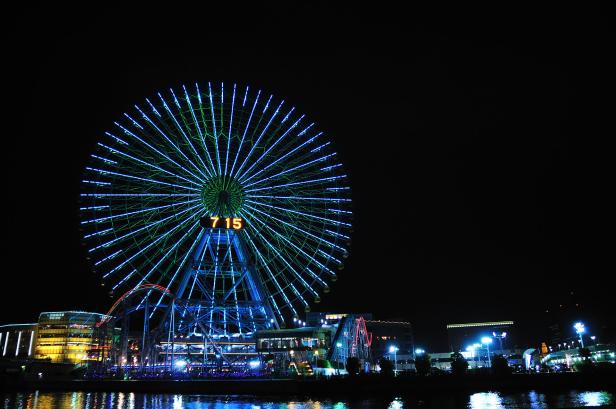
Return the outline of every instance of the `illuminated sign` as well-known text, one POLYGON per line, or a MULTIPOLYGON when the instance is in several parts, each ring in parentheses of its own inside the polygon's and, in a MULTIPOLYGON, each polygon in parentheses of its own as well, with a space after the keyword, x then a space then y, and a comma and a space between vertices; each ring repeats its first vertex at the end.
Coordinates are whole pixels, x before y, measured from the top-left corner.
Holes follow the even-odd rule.
POLYGON ((212 216, 205 216, 200 219, 200 223, 202 227, 206 228, 217 229, 227 229, 240 230, 244 228, 244 219, 235 217, 233 218, 228 217, 212 216))

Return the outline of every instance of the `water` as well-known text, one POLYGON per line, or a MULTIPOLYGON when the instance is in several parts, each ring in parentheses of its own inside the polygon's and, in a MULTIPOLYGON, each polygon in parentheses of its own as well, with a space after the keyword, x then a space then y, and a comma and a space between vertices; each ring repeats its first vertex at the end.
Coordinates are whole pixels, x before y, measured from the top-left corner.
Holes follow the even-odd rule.
POLYGON ((555 409, 585 407, 616 407, 616 399, 613 393, 605 391, 572 391, 561 393, 543 393, 535 391, 516 393, 484 392, 444 396, 428 396, 421 398, 397 398, 393 399, 377 398, 319 399, 276 397, 236 396, 224 396, 189 394, 184 395, 162 394, 63 392, 42 392, 0 394, 3 409, 39 409, 65 408, 76 409, 139 409, 144 408, 153 409, 180 408, 199 409, 203 408, 222 409, 316 409, 387 408, 392 409, 415 408, 522 409, 555 409))

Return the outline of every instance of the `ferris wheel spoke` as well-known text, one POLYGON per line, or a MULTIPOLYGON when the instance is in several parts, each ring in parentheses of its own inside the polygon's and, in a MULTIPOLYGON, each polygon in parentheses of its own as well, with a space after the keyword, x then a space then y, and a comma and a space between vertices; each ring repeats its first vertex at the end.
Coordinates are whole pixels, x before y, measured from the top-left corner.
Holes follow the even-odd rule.
MULTIPOLYGON (((252 145, 251 149, 245 157, 244 160, 238 169, 236 173, 238 179, 241 180, 243 175, 239 175, 246 163, 253 153, 255 148, 258 147, 260 142, 265 134, 269 128, 273 120, 274 120, 283 104, 284 104, 284 100, 280 102, 280 103, 273 113, 269 120, 264 127, 256 141, 252 145)), ((264 114, 269 104, 269 99, 265 108, 261 114, 264 114)), ((272 97, 270 94, 270 101, 272 97)))
MULTIPOLYGON (((294 273, 296 278, 303 284, 305 288, 316 296, 319 294, 310 286, 296 269, 288 262, 286 257, 278 250, 270 244, 269 240, 264 240, 271 248, 288 269, 294 273)), ((283 235, 278 232, 274 229, 264 223, 264 226, 282 240, 292 246, 308 259, 317 264, 319 262, 315 260, 309 255, 283 235)), ((250 212, 246 211, 253 218, 258 221, 262 221, 260 219, 250 212)), ((259 232, 259 236, 263 237, 259 232)), ((299 297, 303 300, 303 297, 299 297)))
MULTIPOLYGON (((169 281, 164 287, 171 290, 173 284, 179 272, 183 270, 187 260, 193 253, 194 250, 201 239, 203 233, 202 229, 193 242, 190 248, 186 251, 184 256, 178 266, 173 275, 169 281)), ((153 309, 152 314, 154 314, 161 304, 164 297, 164 293, 159 299, 153 309)))
POLYGON ((303 180, 298 182, 294 182, 278 185, 274 185, 260 188, 250 189, 246 189, 245 192, 250 193, 265 190, 270 190, 282 188, 287 188, 293 186, 301 186, 315 184, 321 184, 325 182, 328 182, 346 178, 348 175, 338 175, 340 176, 335 176, 316 179, 308 180, 303 180))
MULTIPOLYGON (((261 264, 268 274, 278 291, 277 293, 282 297, 286 304, 286 307, 290 309, 296 317, 298 315, 292 303, 287 296, 285 292, 281 286, 266 260, 265 261, 261 253, 261 252, 248 233, 246 236, 250 244, 253 248, 257 257, 261 260, 261 264)), ((270 294, 270 299, 273 301, 278 314, 281 319, 284 320, 283 316, 278 306, 274 300, 274 294, 270 294)), ((283 275, 281 278, 286 281, 286 279, 283 275)))
MULTIPOLYGON (((88 250, 88 252, 92 252, 101 248, 107 247, 128 237, 134 236, 136 234, 154 226, 159 225, 164 222, 180 215, 186 213, 201 206, 197 205, 181 211, 161 219, 148 224, 136 230, 130 232, 114 239, 102 244, 88 250)), ((195 217, 193 213, 190 217, 195 217)))
POLYGON ((135 198, 139 197, 141 198, 146 197, 155 198, 165 198, 188 197, 195 197, 200 195, 193 192, 193 194, 187 193, 177 194, 161 193, 149 193, 145 192, 139 193, 102 193, 98 192, 96 193, 86 193, 80 194, 81 197, 110 198, 135 198))
POLYGON ((110 220, 114 219, 142 213, 149 212, 171 207, 175 207, 191 203, 194 203, 201 200, 199 199, 195 199, 187 201, 174 203, 166 205, 157 206, 129 212, 117 214, 100 218, 86 220, 81 222, 81 224, 95 223, 99 223, 110 220))
MULTIPOLYGON (((247 132, 251 123, 252 118, 261 93, 260 89, 257 94, 254 102, 248 119, 245 126, 235 157, 229 176, 233 176, 234 169, 243 146, 247 132)), ((246 97, 248 93, 248 86, 246 89, 246 94, 244 98, 244 102, 246 101, 246 97)))
POLYGON ((301 164, 293 167, 289 169, 286 169, 276 174, 253 182, 249 184, 245 184, 244 187, 248 187, 256 185, 264 182, 268 180, 277 178, 283 175, 298 171, 318 162, 322 162, 336 155, 336 153, 332 153, 301 164))
MULTIPOLYGON (((213 161, 210 153, 210 149, 208 148, 205 136, 207 136, 208 128, 206 120, 204 111, 203 102, 199 88, 198 83, 195 83, 196 90, 197 94, 197 100, 199 105, 199 109, 201 121, 203 125, 203 133, 200 132, 200 137, 202 144, 203 150, 205 151, 209 163, 211 168, 211 173, 214 174, 216 173, 216 167, 213 161)), ((198 129, 200 129, 198 122, 197 125, 198 129)))
POLYGON ((139 248, 139 250, 102 276, 106 279, 107 277, 123 268, 124 266, 129 264, 138 257, 143 255, 147 253, 150 248, 156 248, 153 246, 160 246, 159 243, 164 240, 171 235, 177 230, 181 228, 192 220, 194 216, 190 215, 192 216, 187 217, 180 222, 175 226, 170 228, 165 232, 145 246, 140 248, 137 244, 132 245, 136 248, 139 248))
MULTIPOLYGON (((203 162, 200 156, 196 151, 189 137, 179 123, 175 115, 160 93, 157 94, 163 105, 175 125, 175 127, 183 136, 194 155, 203 164, 203 169, 207 171, 209 175, 205 175, 197 165, 191 161, 177 143, 172 142, 168 136, 161 131, 162 136, 169 141, 184 158, 197 170, 206 177, 211 175, 207 167, 203 162)), ((179 114, 186 126, 186 124, 179 101, 175 95, 174 91, 170 88, 170 92, 178 109, 179 114)), ((163 125, 169 133, 170 129, 166 126, 166 122, 163 125)))
MULTIPOLYGON (((136 162, 160 171, 179 179, 181 179, 189 183, 197 185, 199 184, 193 180, 186 178, 161 167, 155 164, 153 164, 128 154, 124 152, 101 143, 97 143, 97 145, 120 157, 128 158, 136 162)), ((110 164, 117 165, 117 161, 113 163, 107 163, 110 164)))
POLYGON ((214 106, 211 85, 210 81, 208 84, 209 98, 210 106, 211 118, 214 135, 213 134, 215 144, 215 148, 218 170, 218 174, 222 174, 220 154, 218 143, 218 135, 216 125, 216 121, 214 111, 214 106))
MULTIPOLYGON (((234 114, 235 101, 236 91, 236 84, 233 85, 233 90, 231 108, 231 113, 229 119, 229 125, 227 137, 227 147, 225 157, 225 166, 224 175, 227 175, 228 167, 229 154, 231 145, 232 133, 232 129, 234 114)), ((221 104, 222 106, 222 101, 221 104)))
MULTIPOLYGON (((195 170, 205 178, 207 179, 209 177, 203 171, 192 162, 180 148, 177 144, 173 142, 161 128, 144 112, 135 104, 135 108, 140 112, 142 116, 159 135, 173 148, 175 152, 179 153, 186 161, 195 170)), ((175 122, 175 118, 171 112, 168 106, 162 97, 160 93, 157 94, 163 103, 163 106, 174 120, 175 122)))
POLYGON ((333 248, 339 249, 339 250, 343 251, 345 249, 321 237, 309 232, 306 230, 302 229, 295 224, 289 223, 283 220, 265 212, 259 210, 254 207, 246 205, 247 207, 272 220, 276 222, 281 223, 286 226, 308 236, 317 241, 317 243, 324 243, 333 248))
MULTIPOLYGON (((268 149, 263 152, 260 157, 256 159, 253 163, 238 179, 245 181, 249 180, 253 176, 248 176, 251 170, 265 158, 272 150, 275 147, 294 129, 305 116, 306 115, 301 115, 289 128, 268 147, 268 149)), ((296 108, 293 106, 281 122, 281 126, 296 108)), ((274 135, 271 136, 274 137, 274 135)))
POLYGON ((274 156, 275 160, 263 167, 263 169, 244 179, 245 183, 257 176, 262 174, 261 178, 279 170, 286 170, 311 159, 331 143, 329 142, 322 143, 315 147, 311 145, 318 140, 323 134, 323 132, 319 132, 313 136, 301 142, 302 138, 312 126, 311 124, 296 134, 296 137, 288 141, 286 145, 280 148, 280 152, 287 152, 281 156, 274 156), (298 145, 296 144, 302 142, 298 145))
MULTIPOLYGON (((137 141, 147 147, 151 150, 159 155, 160 157, 165 159, 176 166, 180 169, 196 179, 202 181, 200 177, 191 172, 187 169, 179 164, 168 156, 160 151, 132 132, 127 129, 117 122, 113 123, 120 128, 126 135, 130 136, 137 141)), ((116 136, 109 132, 105 132, 105 134, 117 142, 121 145, 133 150, 133 148, 130 144, 122 140, 116 136)), ((136 105, 135 106, 136 110, 140 110, 136 105)), ((149 135, 145 130, 144 131, 145 135, 149 135)))
MULTIPOLYGON (((169 89, 173 97, 176 106, 178 110, 178 113, 181 118, 185 128, 186 128, 187 132, 185 132, 183 127, 179 123, 174 115, 171 111, 170 113, 177 128, 183 136, 191 150, 193 154, 201 164, 210 177, 216 172, 210 172, 210 170, 203 160, 200 154, 199 154, 191 141, 192 137, 186 133, 191 133, 191 129, 189 123, 184 115, 182 107, 172 88, 169 89)), ((197 123, 192 106, 190 102, 190 98, 187 98, 187 103, 190 111, 192 115, 195 120, 195 126, 199 133, 201 133, 197 123)), ((186 89, 183 85, 183 90, 187 96, 186 89)), ((168 106, 165 108, 170 109, 168 106)))
POLYGON ((332 202, 336 203, 345 202, 350 202, 352 199, 342 198, 313 197, 290 196, 266 195, 247 195, 248 198, 255 198, 276 199, 287 200, 294 201, 292 200, 301 201, 313 201, 317 202, 321 201, 326 202, 332 202))
POLYGON ((161 181, 148 178, 141 177, 108 170, 98 169, 99 168, 86 167, 86 170, 96 172, 101 176, 110 175, 118 176, 130 179, 133 179, 151 183, 156 184, 168 186, 175 187, 182 189, 190 190, 195 191, 200 191, 199 189, 191 187, 161 181))
POLYGON ((337 225, 341 225, 344 226, 349 227, 353 226, 349 223, 320 216, 287 208, 283 208, 278 206, 271 205, 266 203, 261 203, 249 200, 246 201, 260 206, 267 207, 273 209, 279 210, 284 213, 288 212, 299 215, 305 217, 314 219, 337 225))
MULTIPOLYGON (((243 184, 247 182, 251 179, 261 174, 267 172, 271 168, 285 160, 291 157, 298 152, 303 148, 316 140, 324 134, 321 132, 305 141, 299 145, 288 151, 287 151, 283 147, 282 152, 286 151, 284 155, 280 156, 257 172, 254 173, 243 180, 243 184)), ((297 124, 303 117, 303 115, 280 139, 287 135, 297 124)))
MULTIPOLYGON (((150 276, 162 263, 162 262, 166 260, 172 252, 176 250, 179 245, 199 226, 199 222, 196 222, 184 235, 181 239, 176 242, 170 249, 165 252, 152 268, 147 272, 137 284, 136 287, 138 287, 148 280, 150 276)), ((144 297, 138 307, 140 308, 145 299, 144 297)), ((156 284, 160 284, 160 280, 155 283, 156 284)))
POLYGON ((287 182, 291 180, 296 180, 301 178, 318 177, 323 175, 326 173, 320 170, 321 162, 326 162, 336 154, 332 154, 315 158, 312 154, 306 156, 298 155, 300 159, 287 163, 286 166, 279 166, 275 168, 271 168, 267 173, 261 175, 261 179, 254 179, 249 183, 244 183, 245 188, 255 187, 265 182, 272 183, 282 182, 287 182))
MULTIPOLYGON (((335 273, 328 268, 322 263, 317 260, 312 256, 307 253, 302 249, 282 234, 278 232, 266 223, 262 221, 265 227, 272 232, 283 241, 295 248, 298 252, 304 256, 309 263, 313 263, 324 270, 335 276, 335 273)), ((255 220, 261 221, 260 219, 253 214, 247 211, 247 213, 251 215, 255 220)), ((293 269, 293 270, 299 277, 299 274, 293 269)))

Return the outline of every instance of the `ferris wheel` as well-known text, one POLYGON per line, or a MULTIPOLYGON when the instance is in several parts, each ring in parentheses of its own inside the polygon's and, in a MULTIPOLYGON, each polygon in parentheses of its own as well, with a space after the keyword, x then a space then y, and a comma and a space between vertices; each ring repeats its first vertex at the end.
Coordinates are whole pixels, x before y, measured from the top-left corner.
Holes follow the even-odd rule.
MULTIPOLYGON (((204 86, 196 84, 158 93, 119 117, 98 143, 82 182, 81 223, 89 257, 111 291, 122 292, 145 285, 163 286, 193 309, 193 317, 206 323, 211 330, 227 333, 248 332, 285 323, 326 293, 348 253, 352 215, 349 183, 339 159, 326 135, 302 113, 285 101, 261 91, 239 86, 209 83, 204 86)), ((152 301, 152 314, 163 309, 165 300, 161 297, 152 301)))

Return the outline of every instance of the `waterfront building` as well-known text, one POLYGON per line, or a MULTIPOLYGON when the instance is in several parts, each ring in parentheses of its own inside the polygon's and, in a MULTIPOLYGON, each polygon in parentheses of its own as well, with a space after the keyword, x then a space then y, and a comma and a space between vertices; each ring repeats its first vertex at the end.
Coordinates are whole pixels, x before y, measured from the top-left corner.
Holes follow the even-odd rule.
POLYGON ((325 361, 333 344, 337 326, 326 324, 322 324, 318 326, 302 327, 289 329, 257 331, 256 336, 256 351, 266 357, 265 362, 274 372, 279 368, 290 369, 298 374, 305 374, 310 375, 320 371, 316 368, 327 368, 331 366, 325 361))
MULTIPOLYGON (((565 349, 551 352, 542 357, 540 361, 541 363, 555 370, 563 370, 572 369, 577 364, 581 364, 585 359, 582 355, 580 349, 582 348, 574 348, 572 349, 565 349)), ((598 344, 588 346, 587 348, 591 354, 587 358, 594 363, 603 363, 616 364, 616 344, 598 344)))
POLYGON ((97 323, 103 319, 103 314, 79 311, 64 311, 62 312, 42 312, 39 317, 35 353, 35 357, 39 359, 47 359, 54 363, 68 363, 79 364, 98 359, 97 355, 91 357, 90 352, 98 347, 98 340, 94 333, 97 323))
POLYGON ((513 321, 492 321, 490 322, 482 322, 462 323, 446 324, 447 332, 451 351, 465 351, 467 347, 479 342, 484 337, 489 337, 493 338, 493 343, 490 347, 490 353, 501 353, 509 347, 513 346, 515 341, 515 330, 513 321))
MULTIPOLYGON (((475 349, 470 351, 459 351, 468 363, 468 369, 484 368, 489 367, 489 363, 486 350, 475 349)), ((505 349, 497 352, 505 357, 512 370, 518 372, 524 369, 523 357, 524 351, 520 349, 505 349)), ((453 352, 437 352, 435 353, 429 353, 431 360, 431 366, 439 370, 446 371, 451 371, 451 364, 452 360, 451 356, 453 352)), ((491 358, 493 359, 496 354, 495 354, 490 351, 491 358)))
MULTIPOLYGON (((216 343, 210 341, 200 333, 194 333, 188 336, 177 336, 172 340, 161 341, 156 347, 156 365, 161 368, 183 372, 197 371, 214 372, 225 367, 225 371, 232 369, 240 370, 249 367, 251 362, 258 359, 258 354, 255 350, 255 341, 253 336, 239 337, 216 337, 216 343)), ((135 366, 141 361, 134 352, 131 359, 130 356, 125 364, 135 366)), ((139 346, 136 342, 134 350, 139 350, 139 346)))
POLYGON ((35 323, 28 323, 26 324, 9 324, 0 326, 0 356, 3 358, 30 358, 34 356, 34 347, 36 338, 37 324, 35 323))
POLYGON ((366 325, 367 329, 372 335, 372 352, 374 357, 378 359, 382 357, 394 359, 392 351, 390 352, 391 347, 397 348, 395 360, 398 360, 398 364, 403 365, 407 364, 410 367, 400 367, 399 370, 411 369, 410 365, 413 364, 414 354, 414 343, 411 323, 400 319, 384 320, 372 320, 366 319, 366 325))

